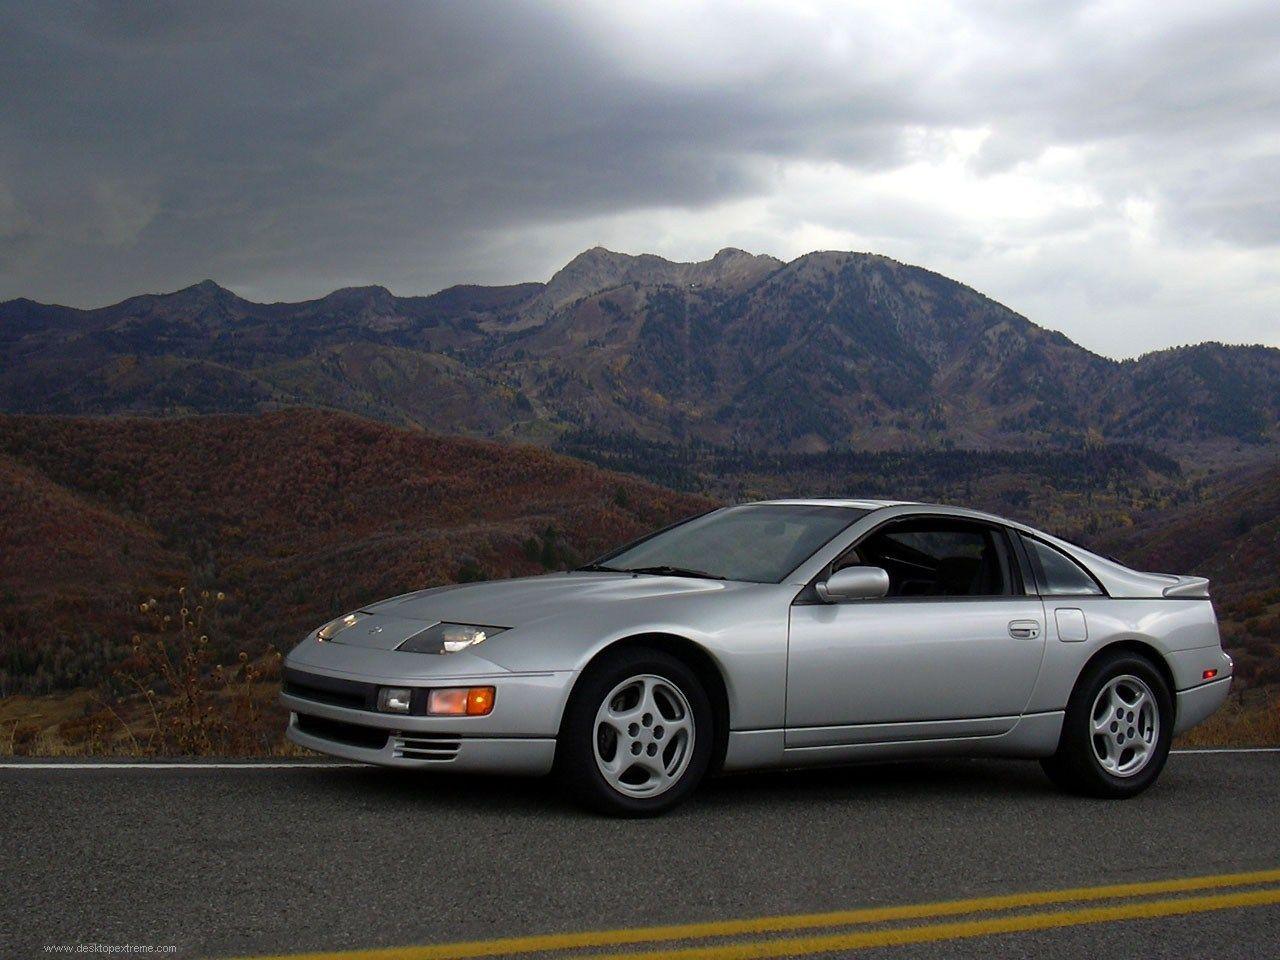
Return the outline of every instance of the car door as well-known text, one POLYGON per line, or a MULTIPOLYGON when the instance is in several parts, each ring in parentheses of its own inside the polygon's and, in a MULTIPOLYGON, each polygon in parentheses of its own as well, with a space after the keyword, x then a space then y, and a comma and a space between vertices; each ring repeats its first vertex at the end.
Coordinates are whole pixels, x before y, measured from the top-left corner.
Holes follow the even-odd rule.
POLYGON ((1039 671, 1045 644, 1044 606, 1029 585, 1032 578, 1007 529, 994 524, 950 517, 911 517, 874 528, 822 574, 854 564, 883 567, 889 574, 890 590, 885 598, 825 604, 811 588, 801 593, 791 609, 788 655, 786 742, 788 748, 1001 734, 1011 728, 1027 704, 1039 671))

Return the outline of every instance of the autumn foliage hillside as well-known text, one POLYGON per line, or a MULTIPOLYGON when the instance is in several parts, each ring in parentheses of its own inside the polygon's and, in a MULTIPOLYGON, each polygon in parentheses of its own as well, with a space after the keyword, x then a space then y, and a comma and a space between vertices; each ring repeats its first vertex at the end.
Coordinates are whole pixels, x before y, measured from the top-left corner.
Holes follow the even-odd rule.
POLYGON ((1236 659, 1236 676, 1245 683, 1280 684, 1280 464, 1272 463, 1224 475, 1199 485, 1188 501, 1174 508, 1140 515, 1130 529, 1100 542, 1102 546, 1135 567, 1208 576, 1226 648, 1236 659))
POLYGON ((181 584, 224 592, 218 655, 286 648, 316 623, 375 599, 442 582, 538 573, 571 565, 661 525, 706 508, 710 503, 539 449, 428 435, 333 413, 295 410, 258 416, 220 416, 162 420, 0 417, 0 696, 97 685, 125 651, 143 600, 181 584))

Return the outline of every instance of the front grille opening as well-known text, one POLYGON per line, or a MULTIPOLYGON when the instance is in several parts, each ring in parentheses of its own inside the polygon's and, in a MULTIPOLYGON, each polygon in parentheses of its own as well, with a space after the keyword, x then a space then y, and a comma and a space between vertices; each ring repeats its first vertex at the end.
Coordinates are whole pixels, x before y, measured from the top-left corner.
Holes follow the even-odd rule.
POLYGON ((370 749, 383 749, 387 742, 390 731, 299 713, 297 717, 297 726, 299 730, 310 735, 346 745, 370 749))
POLYGON ((440 735, 403 733, 396 736, 394 742, 394 756, 410 759, 433 760, 443 761, 454 759, 460 748, 460 739, 457 735, 444 734, 440 735))
POLYGON ((370 702, 373 685, 308 674, 289 669, 284 676, 283 691, 287 694, 312 701, 354 709, 366 710, 371 708, 370 702))
POLYGON ((364 709, 367 701, 363 695, 321 689, 293 681, 284 681, 284 692, 290 695, 317 702, 346 707, 353 709, 364 709))

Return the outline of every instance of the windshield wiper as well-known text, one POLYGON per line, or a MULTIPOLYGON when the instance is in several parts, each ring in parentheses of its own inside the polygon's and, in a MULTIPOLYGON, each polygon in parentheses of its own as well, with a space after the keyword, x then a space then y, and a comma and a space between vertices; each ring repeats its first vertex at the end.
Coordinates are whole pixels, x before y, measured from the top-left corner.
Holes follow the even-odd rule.
POLYGON ((667 565, 632 568, 625 568, 625 572, 644 574, 687 577, 717 580, 726 580, 726 577, 699 570, 667 565))
POLYGON ((591 563, 574 568, 572 572, 630 572, 619 568, 597 563, 591 563))

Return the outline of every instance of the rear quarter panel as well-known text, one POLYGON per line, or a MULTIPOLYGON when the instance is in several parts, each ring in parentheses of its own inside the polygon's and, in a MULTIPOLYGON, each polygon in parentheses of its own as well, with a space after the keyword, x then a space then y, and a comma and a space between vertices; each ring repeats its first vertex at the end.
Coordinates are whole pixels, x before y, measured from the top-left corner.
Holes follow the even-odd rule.
POLYGON ((1145 644, 1161 656, 1172 674, 1175 690, 1183 690, 1201 683, 1204 669, 1220 669, 1219 677, 1230 674, 1229 662, 1221 650, 1219 632, 1211 603, 1206 600, 1170 599, 1133 599, 1098 597, 1045 597, 1047 636, 1044 664, 1027 710, 1031 713, 1064 709, 1076 681, 1087 662, 1102 649, 1124 641, 1145 644), (1083 642, 1063 638, 1058 631, 1058 610, 1080 610, 1084 615, 1087 637, 1083 642))

